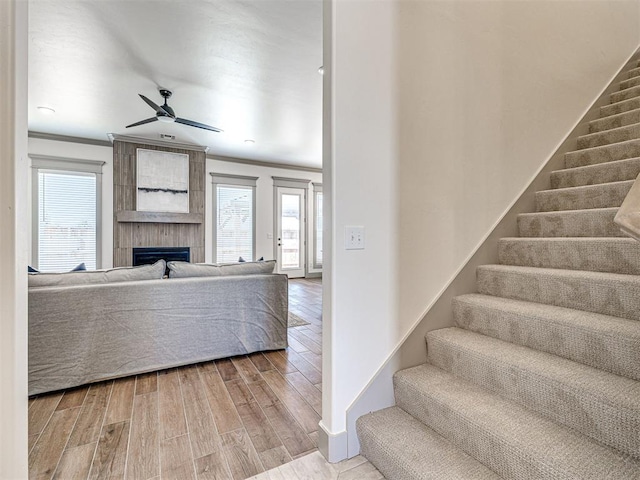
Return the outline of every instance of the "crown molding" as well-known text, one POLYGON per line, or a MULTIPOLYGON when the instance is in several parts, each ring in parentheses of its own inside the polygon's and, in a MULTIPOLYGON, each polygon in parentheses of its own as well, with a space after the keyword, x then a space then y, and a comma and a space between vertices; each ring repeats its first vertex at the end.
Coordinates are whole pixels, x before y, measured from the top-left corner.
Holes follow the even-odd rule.
POLYGON ((226 162, 243 164, 289 170, 295 170, 316 173, 322 173, 322 169, 319 168, 302 166, 288 164, 254 160, 237 158, 238 157, 232 157, 210 154, 205 158, 213 160, 226 162))
POLYGON ((107 140, 100 140, 81 137, 63 135, 44 133, 45 132, 28 131, 28 138, 42 139, 52 141, 58 141, 72 143, 77 143, 91 145, 111 147, 111 142, 107 140))

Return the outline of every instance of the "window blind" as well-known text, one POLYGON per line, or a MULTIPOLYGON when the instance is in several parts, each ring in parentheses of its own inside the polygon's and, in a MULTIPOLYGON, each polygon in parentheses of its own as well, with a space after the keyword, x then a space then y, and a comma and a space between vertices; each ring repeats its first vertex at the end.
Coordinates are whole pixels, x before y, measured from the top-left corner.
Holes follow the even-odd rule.
POLYGON ((87 269, 96 269, 97 235, 96 215, 97 197, 96 174, 64 172, 50 172, 38 170, 38 270, 43 271, 67 271, 84 262, 87 269))
POLYGON ((250 187, 225 185, 217 185, 216 220, 216 258, 218 263, 237 262, 240 256, 247 261, 253 261, 254 229, 254 222, 253 199, 254 189, 250 187))

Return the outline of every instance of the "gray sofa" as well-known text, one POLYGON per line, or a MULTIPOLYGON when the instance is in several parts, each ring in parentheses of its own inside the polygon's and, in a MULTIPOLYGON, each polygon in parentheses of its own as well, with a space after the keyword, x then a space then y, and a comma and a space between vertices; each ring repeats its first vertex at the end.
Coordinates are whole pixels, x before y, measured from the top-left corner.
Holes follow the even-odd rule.
POLYGON ((281 349, 287 347, 288 292, 286 276, 273 274, 230 274, 232 275, 107 282, 77 285, 33 286, 29 288, 29 395, 63 389, 103 380, 258 351, 281 349))

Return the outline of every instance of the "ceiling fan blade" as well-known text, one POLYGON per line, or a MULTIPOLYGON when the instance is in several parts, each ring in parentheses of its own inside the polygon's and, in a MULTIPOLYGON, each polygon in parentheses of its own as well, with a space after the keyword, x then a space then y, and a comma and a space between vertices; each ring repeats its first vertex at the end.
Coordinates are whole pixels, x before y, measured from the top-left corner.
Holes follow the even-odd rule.
POLYGON ((152 117, 147 119, 146 119, 132 124, 125 127, 127 128, 141 125, 157 121, 157 117, 152 117))
POLYGON ((176 116, 171 112, 158 105, 151 100, 145 96, 141 94, 138 95, 151 107, 158 113, 162 115, 168 115, 172 117, 176 116))
POLYGON ((181 118, 175 118, 175 122, 178 123, 190 126, 207 130, 215 132, 223 132, 223 130, 204 124, 190 120, 185 119, 181 118))

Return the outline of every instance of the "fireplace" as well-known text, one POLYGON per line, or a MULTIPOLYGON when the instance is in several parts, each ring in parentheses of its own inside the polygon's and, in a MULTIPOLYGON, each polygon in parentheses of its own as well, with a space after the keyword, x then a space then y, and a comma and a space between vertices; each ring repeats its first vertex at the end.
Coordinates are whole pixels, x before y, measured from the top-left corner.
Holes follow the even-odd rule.
POLYGON ((163 259, 168 262, 171 261, 181 261, 190 262, 190 247, 140 247, 138 248, 133 248, 133 266, 148 264, 152 264, 161 259, 163 259))

